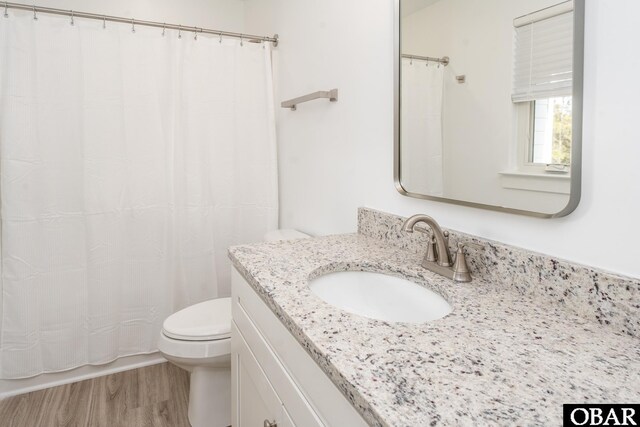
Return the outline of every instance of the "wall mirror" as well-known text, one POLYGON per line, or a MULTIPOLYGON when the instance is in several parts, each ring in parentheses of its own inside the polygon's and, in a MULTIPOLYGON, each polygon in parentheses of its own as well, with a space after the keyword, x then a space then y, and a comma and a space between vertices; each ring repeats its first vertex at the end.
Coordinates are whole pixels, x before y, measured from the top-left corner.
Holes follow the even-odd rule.
POLYGON ((540 217, 555 217, 567 215, 574 210, 580 200, 581 166, 582 93, 584 37, 584 0, 567 1, 551 0, 396 0, 395 113, 395 179, 398 190, 404 195, 540 217))

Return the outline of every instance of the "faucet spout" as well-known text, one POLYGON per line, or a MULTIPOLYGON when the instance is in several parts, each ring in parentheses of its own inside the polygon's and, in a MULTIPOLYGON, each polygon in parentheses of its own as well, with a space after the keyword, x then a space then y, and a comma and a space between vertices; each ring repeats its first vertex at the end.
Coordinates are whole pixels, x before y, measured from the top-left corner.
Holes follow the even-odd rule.
POLYGON ((449 267, 452 265, 451 258, 447 244, 447 241, 441 228, 434 218, 423 214, 418 214, 410 217, 402 224, 403 231, 410 233, 414 232, 415 226, 419 223, 424 223, 430 227, 436 242, 438 258, 436 263, 440 266, 445 267, 449 267))

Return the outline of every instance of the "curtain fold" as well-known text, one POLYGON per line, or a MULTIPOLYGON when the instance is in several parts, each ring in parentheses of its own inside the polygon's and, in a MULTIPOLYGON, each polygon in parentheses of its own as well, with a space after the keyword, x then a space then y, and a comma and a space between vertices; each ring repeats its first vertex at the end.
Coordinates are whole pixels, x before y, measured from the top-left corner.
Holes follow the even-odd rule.
POLYGON ((229 245, 260 240, 265 231, 277 227, 277 182, 274 115, 269 47, 214 37, 182 35, 139 26, 133 33, 130 26, 77 19, 72 27, 68 18, 41 14, 37 21, 18 10, 7 19, 0 19, 0 186, 2 238, 2 304, 0 336, 0 378, 21 378, 93 364, 103 364, 122 356, 153 352, 163 319, 173 311, 210 298, 229 295, 230 266, 226 252, 229 245))

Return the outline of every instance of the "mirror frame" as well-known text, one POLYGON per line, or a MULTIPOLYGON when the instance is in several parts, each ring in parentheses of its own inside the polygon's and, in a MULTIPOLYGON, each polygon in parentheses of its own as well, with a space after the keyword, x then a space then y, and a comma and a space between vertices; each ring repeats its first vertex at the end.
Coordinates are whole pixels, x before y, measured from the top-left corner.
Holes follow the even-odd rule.
POLYGON ((459 205, 502 212, 544 218, 554 218, 566 216, 575 210, 581 199, 583 102, 584 58, 584 30, 585 0, 574 0, 574 42, 573 51, 572 138, 571 154, 572 158, 570 192, 568 204, 558 213, 545 213, 479 203, 475 202, 425 195, 408 191, 404 188, 401 181, 400 140, 400 116, 401 112, 400 99, 401 33, 400 23, 401 19, 400 10, 400 0, 394 0, 394 99, 394 180, 396 189, 404 196, 421 199, 437 201, 459 205))

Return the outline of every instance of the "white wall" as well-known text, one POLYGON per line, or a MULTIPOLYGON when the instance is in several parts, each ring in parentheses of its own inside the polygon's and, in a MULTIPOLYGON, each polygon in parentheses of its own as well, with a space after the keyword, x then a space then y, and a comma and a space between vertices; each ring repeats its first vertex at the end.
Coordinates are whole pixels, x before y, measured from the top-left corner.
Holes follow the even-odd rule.
POLYGON ((244 31, 244 0, 108 0, 40 0, 33 3, 42 6, 117 16, 128 17, 144 20, 163 22, 238 32, 244 31))
POLYGON ((636 0, 587 0, 583 183, 582 203, 570 216, 558 219, 536 219, 402 197, 394 188, 392 176, 393 125, 392 120, 393 9, 391 0, 246 0, 245 31, 281 34, 282 41, 278 49, 277 96, 279 100, 321 89, 340 88, 340 100, 335 105, 319 101, 303 105, 295 112, 280 110, 278 120, 280 165, 281 225, 320 234, 355 231, 356 208, 362 205, 404 215, 420 212, 432 214, 445 226, 579 262, 634 276, 640 276, 640 222, 640 127, 636 124, 640 106, 634 94, 640 93, 640 82, 634 76, 640 74, 640 57, 633 54, 640 31, 636 21, 640 13, 640 3, 636 0))

